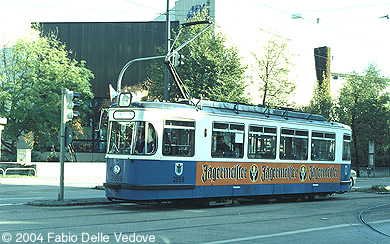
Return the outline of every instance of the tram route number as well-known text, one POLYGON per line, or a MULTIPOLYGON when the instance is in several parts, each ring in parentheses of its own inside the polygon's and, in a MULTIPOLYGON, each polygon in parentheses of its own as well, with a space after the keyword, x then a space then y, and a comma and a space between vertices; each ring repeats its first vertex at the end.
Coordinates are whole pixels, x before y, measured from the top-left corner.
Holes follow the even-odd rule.
POLYGON ((183 176, 173 176, 173 183, 184 183, 185 179, 185 177, 183 176))
POLYGON ((115 175, 111 175, 111 181, 118 182, 122 182, 123 180, 123 176, 115 175))

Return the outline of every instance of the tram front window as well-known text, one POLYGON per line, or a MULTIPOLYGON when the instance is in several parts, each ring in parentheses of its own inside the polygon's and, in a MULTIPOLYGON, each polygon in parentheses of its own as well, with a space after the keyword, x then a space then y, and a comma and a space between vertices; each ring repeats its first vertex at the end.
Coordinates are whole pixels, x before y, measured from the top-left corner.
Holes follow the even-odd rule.
POLYGON ((122 154, 145 155, 150 155, 155 153, 157 148, 157 136, 154 127, 151 123, 147 122, 133 122, 135 121, 127 122, 121 122, 115 121, 111 123, 109 143, 109 153, 114 154, 122 154))

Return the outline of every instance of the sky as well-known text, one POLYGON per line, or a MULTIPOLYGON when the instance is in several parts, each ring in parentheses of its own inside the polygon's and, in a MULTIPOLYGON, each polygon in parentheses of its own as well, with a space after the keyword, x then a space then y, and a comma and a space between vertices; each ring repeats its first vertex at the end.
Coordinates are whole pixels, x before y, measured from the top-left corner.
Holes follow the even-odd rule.
MULTIPOLYGON (((361 72, 372 62, 376 63, 383 76, 390 77, 390 19, 382 16, 390 16, 390 0, 329 0, 325 1, 307 0, 222 0, 217 0, 217 10, 215 22, 228 37, 228 41, 239 47, 241 55, 250 58, 251 52, 260 52, 261 47, 264 43, 265 37, 277 37, 288 41, 295 66, 292 73, 297 84, 297 89, 295 99, 298 104, 307 104, 311 97, 315 81, 314 60, 314 48, 324 46, 331 47, 331 71, 335 73, 342 73, 361 72)), ((4 39, 11 40, 30 27, 30 22, 73 22, 90 21, 94 22, 117 21, 151 21, 165 12, 167 4, 166 0, 63 0, 0 0, 0 44, 4 43, 4 39)), ((175 0, 170 0, 170 7, 174 7, 175 0)), ((247 65, 251 66, 253 62, 248 58, 247 65)))

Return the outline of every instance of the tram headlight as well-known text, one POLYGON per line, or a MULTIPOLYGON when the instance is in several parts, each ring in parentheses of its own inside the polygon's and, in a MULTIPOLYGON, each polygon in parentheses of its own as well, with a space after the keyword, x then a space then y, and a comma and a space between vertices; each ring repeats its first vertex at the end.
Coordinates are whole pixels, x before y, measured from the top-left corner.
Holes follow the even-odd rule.
POLYGON ((121 169, 119 165, 115 165, 113 169, 114 174, 118 175, 120 173, 121 169))

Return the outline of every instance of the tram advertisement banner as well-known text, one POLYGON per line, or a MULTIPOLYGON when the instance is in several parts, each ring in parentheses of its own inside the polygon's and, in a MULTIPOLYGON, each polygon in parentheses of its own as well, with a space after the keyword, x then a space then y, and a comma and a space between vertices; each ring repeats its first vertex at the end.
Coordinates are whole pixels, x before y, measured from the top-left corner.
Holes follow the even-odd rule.
POLYGON ((196 185, 200 186, 215 185, 231 185, 254 184, 285 184, 308 183, 336 183, 340 182, 340 164, 324 164, 302 163, 238 163, 216 162, 197 162, 197 172, 196 185))

